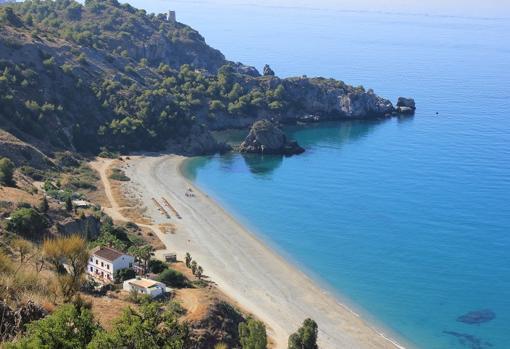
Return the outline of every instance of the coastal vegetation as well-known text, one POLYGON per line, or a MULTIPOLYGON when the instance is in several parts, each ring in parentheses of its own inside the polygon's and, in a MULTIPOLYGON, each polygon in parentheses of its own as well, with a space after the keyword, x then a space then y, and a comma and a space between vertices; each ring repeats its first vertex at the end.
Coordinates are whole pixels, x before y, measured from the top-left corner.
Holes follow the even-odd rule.
POLYGON ((307 318, 303 323, 296 333, 292 334, 289 339, 288 349, 318 349, 317 341, 318 337, 318 328, 317 324, 314 320, 307 318))
POLYGON ((241 345, 243 349, 263 349, 267 348, 267 337, 265 325, 262 322, 249 318, 246 322, 239 324, 239 334, 241 345))
POLYGON ((326 118, 388 116, 393 112, 392 104, 359 87, 353 87, 336 80, 317 78, 302 78, 279 79, 269 67, 264 68, 265 75, 261 76, 255 68, 227 61, 220 52, 208 46, 200 34, 188 26, 170 20, 163 14, 151 14, 115 0, 102 1, 88 0, 83 5, 73 0, 25 1, 0 8, 1 33, 0 48, 0 127, 22 140, 34 144, 44 144, 46 149, 67 149, 93 153, 112 154, 116 151, 157 150, 172 142, 182 143, 184 138, 200 136, 209 129, 248 126, 260 116, 290 121, 314 115, 326 118), (350 99, 364 100, 364 103, 349 104, 350 99), (345 108, 337 101, 345 96, 345 108), (361 110, 351 110, 355 104, 361 110))
POLYGON ((13 176, 15 167, 13 163, 10 159, 6 158, 0 158, 0 185, 6 185, 10 186, 14 184, 13 181, 13 176))

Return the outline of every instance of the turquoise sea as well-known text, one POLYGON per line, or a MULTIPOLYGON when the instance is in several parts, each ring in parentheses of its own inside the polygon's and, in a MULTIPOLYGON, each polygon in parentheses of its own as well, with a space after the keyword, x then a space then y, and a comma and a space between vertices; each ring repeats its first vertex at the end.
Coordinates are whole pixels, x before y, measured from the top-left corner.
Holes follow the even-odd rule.
MULTIPOLYGON (((351 303, 373 321, 386 327, 403 340, 419 348, 435 348, 510 349, 510 18, 502 16, 462 16, 314 9, 246 5, 226 6, 204 2, 174 2, 178 19, 199 29, 211 45, 221 50, 230 59, 261 67, 268 62, 280 76, 300 75, 333 77, 355 85, 361 84, 394 101, 400 95, 415 97, 418 108, 415 117, 380 121, 359 121, 322 124, 286 130, 307 150, 305 154, 293 157, 227 155, 193 159, 186 167, 192 179, 271 245, 351 303), (496 315, 491 321, 476 325, 456 321, 459 316, 478 310, 489 310, 496 315)), ((162 2, 155 1, 152 6, 161 10, 162 2)))

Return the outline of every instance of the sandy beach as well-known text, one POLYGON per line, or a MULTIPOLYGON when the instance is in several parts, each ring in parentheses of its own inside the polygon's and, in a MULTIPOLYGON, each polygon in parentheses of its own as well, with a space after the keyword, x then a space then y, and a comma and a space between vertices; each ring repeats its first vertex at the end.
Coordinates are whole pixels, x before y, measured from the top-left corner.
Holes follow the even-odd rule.
POLYGON ((132 157, 124 163, 124 170, 131 181, 127 184, 130 195, 136 197, 147 209, 145 214, 152 219, 154 225, 173 223, 176 228, 176 234, 166 234, 158 229, 153 229, 166 246, 168 251, 177 253, 179 259, 183 259, 187 251, 204 269, 205 273, 220 289, 237 302, 246 310, 266 323, 269 334, 278 348, 286 348, 289 335, 297 329, 306 317, 313 318, 319 325, 319 344, 321 348, 357 348, 361 349, 384 348, 402 348, 379 332, 321 288, 297 268, 286 261, 260 241, 234 219, 213 200, 196 188, 181 174, 180 167, 186 157, 167 155, 132 157), (153 199, 157 200, 170 214, 170 219, 159 210, 153 199), (185 196, 187 188, 192 188, 195 197, 185 196), (173 210, 166 205, 165 200, 172 206, 173 210), (177 212, 182 219, 176 217, 177 212))

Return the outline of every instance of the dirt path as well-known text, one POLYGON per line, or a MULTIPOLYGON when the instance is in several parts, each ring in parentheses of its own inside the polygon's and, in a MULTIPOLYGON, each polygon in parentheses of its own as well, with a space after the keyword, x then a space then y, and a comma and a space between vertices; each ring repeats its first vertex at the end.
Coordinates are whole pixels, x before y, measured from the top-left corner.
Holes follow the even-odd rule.
MULTIPOLYGON (((123 207, 118 204, 113 193, 110 181, 108 177, 108 172, 110 168, 116 160, 110 159, 99 158, 89 164, 92 168, 98 172, 110 207, 102 207, 103 211, 110 216, 113 220, 123 222, 131 222, 136 223, 139 227, 148 228, 163 242, 163 233, 159 226, 152 224, 145 224, 138 222, 123 215, 122 210, 130 207, 123 207)), ((158 253, 165 253, 166 250, 163 251, 159 250, 158 253)))

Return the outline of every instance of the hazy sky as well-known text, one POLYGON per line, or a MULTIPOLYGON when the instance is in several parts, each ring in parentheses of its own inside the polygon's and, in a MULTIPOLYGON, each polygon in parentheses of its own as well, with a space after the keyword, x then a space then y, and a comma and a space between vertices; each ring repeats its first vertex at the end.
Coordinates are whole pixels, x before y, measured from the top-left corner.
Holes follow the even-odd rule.
POLYGON ((439 14, 450 15, 493 16, 510 16, 510 0, 176 0, 155 0, 158 2, 171 4, 173 2, 199 2, 216 3, 237 5, 242 4, 257 4, 269 6, 293 6, 319 8, 329 8, 351 10, 368 10, 398 12, 439 14))

